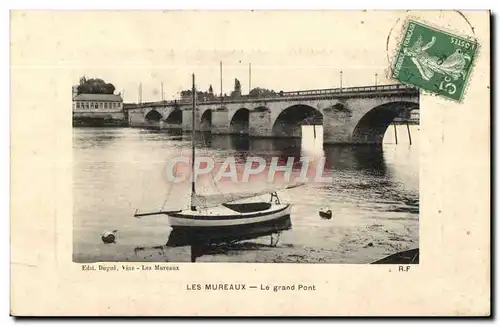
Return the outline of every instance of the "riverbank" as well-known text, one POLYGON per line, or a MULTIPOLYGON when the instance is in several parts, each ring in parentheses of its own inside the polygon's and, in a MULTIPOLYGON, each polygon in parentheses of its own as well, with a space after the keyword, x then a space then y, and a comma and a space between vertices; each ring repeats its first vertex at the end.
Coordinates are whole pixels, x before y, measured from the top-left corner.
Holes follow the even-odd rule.
MULTIPOLYGON (((332 241, 332 247, 327 248, 305 245, 297 245, 289 242, 287 238, 290 232, 286 231, 281 235, 282 241, 275 247, 270 246, 270 236, 228 245, 223 245, 211 248, 205 248, 201 256, 197 258, 195 262, 228 262, 251 263, 323 263, 346 264, 365 264, 370 263, 401 251, 418 248, 419 245, 414 233, 418 233, 418 223, 414 224, 389 228, 378 223, 345 235, 338 241, 332 241)), ((116 244, 98 244, 82 248, 80 252, 75 252, 73 261, 82 263, 113 261, 128 262, 191 262, 191 250, 190 246, 178 247, 169 247, 162 245, 134 246, 127 244, 127 239, 118 239, 116 244), (98 257, 86 253, 99 251, 98 257)))
POLYGON ((91 118, 73 118, 73 127, 128 127, 129 125, 127 120, 123 119, 113 119, 91 118))

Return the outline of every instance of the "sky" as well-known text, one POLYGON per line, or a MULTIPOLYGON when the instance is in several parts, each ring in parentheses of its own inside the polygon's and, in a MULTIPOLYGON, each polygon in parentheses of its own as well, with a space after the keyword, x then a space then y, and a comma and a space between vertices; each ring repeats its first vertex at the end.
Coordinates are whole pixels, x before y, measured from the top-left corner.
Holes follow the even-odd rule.
MULTIPOLYGON (((390 63, 395 54, 407 13, 403 11, 305 11, 300 12, 272 11, 217 11, 207 12, 185 11, 60 11, 46 12, 13 13, 13 22, 19 24, 30 22, 42 28, 30 29, 29 35, 14 35, 11 47, 37 53, 33 56, 19 54, 12 57, 11 65, 15 69, 40 69, 57 70, 59 75, 67 76, 71 84, 77 84, 80 77, 101 78, 114 84, 117 92, 123 92, 125 102, 137 102, 139 98, 139 84, 142 84, 142 101, 161 100, 161 83, 166 99, 177 98, 180 91, 191 88, 191 74, 195 73, 197 89, 206 90, 212 85, 215 93, 220 93, 220 62, 223 61, 222 88, 227 95, 233 90, 235 78, 239 78, 244 95, 249 89, 249 62, 252 66, 251 88, 260 87, 288 91, 339 87, 341 70, 343 87, 396 83, 388 77, 390 63), (47 46, 34 48, 35 42, 29 42, 33 37, 40 40, 47 46)), ((442 26, 448 18, 456 19, 456 13, 447 12, 435 16, 442 26)), ((19 28, 11 30, 13 34, 24 32, 19 28)), ((468 28, 465 23, 457 28, 468 28)))

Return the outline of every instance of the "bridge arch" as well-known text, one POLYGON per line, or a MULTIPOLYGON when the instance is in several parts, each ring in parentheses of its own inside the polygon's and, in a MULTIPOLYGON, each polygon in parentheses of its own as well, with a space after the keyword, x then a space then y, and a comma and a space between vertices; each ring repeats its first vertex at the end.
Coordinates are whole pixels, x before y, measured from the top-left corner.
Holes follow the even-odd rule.
POLYGON ((240 108, 234 113, 230 119, 229 128, 229 133, 234 134, 248 134, 249 124, 250 110, 246 108, 240 108))
POLYGON ((206 109, 201 116, 200 121, 200 131, 210 131, 212 126, 212 109, 206 109))
POLYGON ((280 113, 272 125, 272 130, 273 136, 280 137, 295 137, 300 138, 302 135, 302 125, 323 125, 323 114, 315 108, 311 106, 303 104, 296 104, 298 105, 293 105, 287 108, 280 113))
POLYGON ((163 115, 161 113, 154 109, 150 110, 145 116, 145 120, 153 122, 151 121, 157 122, 163 119, 163 115))
POLYGON ((381 144, 387 128, 395 118, 406 112, 409 112, 419 108, 419 104, 414 102, 402 101, 398 101, 396 102, 391 102, 380 105, 373 108, 363 115, 356 125, 353 131, 352 138, 356 143, 377 144, 381 144))
POLYGON ((178 109, 174 109, 167 117, 165 120, 166 123, 171 124, 182 124, 182 120, 183 113, 182 115, 182 110, 178 109))

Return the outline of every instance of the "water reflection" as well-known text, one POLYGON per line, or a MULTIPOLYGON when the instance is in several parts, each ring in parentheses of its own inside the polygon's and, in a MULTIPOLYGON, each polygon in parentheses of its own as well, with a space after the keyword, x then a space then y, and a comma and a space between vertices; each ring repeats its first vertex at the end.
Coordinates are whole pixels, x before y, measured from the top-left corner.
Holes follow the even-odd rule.
POLYGON ((244 135, 240 136, 235 136, 231 137, 231 146, 234 150, 238 151, 249 152, 250 150, 250 138, 247 136, 244 135))
POLYGON ((78 128, 78 132, 74 132, 73 138, 79 142, 80 142, 79 146, 83 148, 88 148, 105 147, 111 145, 116 139, 119 135, 115 129, 109 129, 108 132, 97 134, 94 133, 95 128, 78 128), (87 137, 88 134, 92 134, 92 137, 87 137))
POLYGON ((324 155, 326 159, 326 167, 331 170, 336 170, 340 171, 345 170, 354 170, 363 171, 369 174, 381 176, 385 174, 387 168, 384 159, 382 147, 362 146, 326 146, 324 149, 324 155))
MULTIPOLYGON (((315 147, 305 147, 301 139, 257 139, 246 136, 232 135, 212 135, 209 133, 199 133, 196 137, 197 144, 202 145, 207 148, 228 152, 241 156, 258 156, 264 158, 268 162, 274 157, 278 157, 280 162, 286 162, 287 158, 293 157, 295 162, 299 162, 301 157, 308 157, 311 159, 325 158, 325 170, 355 170, 364 171, 369 174, 383 176, 387 170, 382 146, 347 146, 343 145, 337 146, 330 145, 319 149, 315 147)), ((199 150, 203 153, 203 148, 199 150)))
MULTIPOLYGON (((379 253, 383 254, 405 245, 404 240, 414 245, 418 240, 418 208, 419 204, 418 173, 418 148, 415 144, 418 137, 413 137, 414 143, 411 147, 401 144, 387 144, 382 147, 360 146, 323 146, 321 139, 256 139, 245 136, 212 135, 208 133, 196 133, 197 154, 215 158, 219 162, 234 155, 239 163, 246 161, 249 156, 260 156, 268 161, 277 156, 282 163, 292 156, 297 163, 301 157, 325 160, 324 175, 333 177, 332 183, 311 183, 284 193, 285 200, 293 205, 292 230, 283 233, 279 249, 289 253, 287 262, 297 262, 297 254, 304 255, 304 260, 320 262, 362 262, 376 260, 361 253, 368 242, 379 243, 379 253), (315 258, 299 251, 303 247, 329 249, 315 258), (327 221, 318 217, 318 210, 324 207, 331 209, 333 217, 327 221)), ((121 254, 120 259, 131 260, 136 259, 129 249, 141 246, 165 244, 172 230, 163 216, 139 220, 130 217, 137 208, 142 212, 157 210, 163 205, 170 210, 189 206, 189 184, 181 184, 172 191, 170 185, 165 183, 163 170, 167 161, 177 155, 190 155, 191 136, 181 131, 160 131, 120 128, 75 128, 73 137, 74 231, 74 257, 79 261, 118 260, 117 249, 121 254), (121 229, 120 243, 115 246, 106 246, 100 242, 100 234, 106 229, 121 229)), ((254 257, 242 251, 222 260, 227 261, 243 256, 246 261, 285 261, 280 253, 269 259, 270 250, 254 257)), ((164 249, 169 261, 179 261, 182 250, 164 249)), ((241 189, 241 184, 220 186, 224 192, 241 189)), ((246 191, 259 191, 261 183, 243 185, 246 191)), ((300 170, 300 163, 293 167, 300 170)))
POLYGON ((189 135, 184 134, 181 130, 176 129, 168 130, 168 133, 164 130, 152 129, 139 129, 138 131, 139 139, 145 141, 154 141, 175 140, 179 141, 181 140, 190 139, 189 135))
MULTIPOLYGON (((399 181, 394 179, 392 175, 388 174, 388 167, 382 146, 350 146, 342 145, 336 146, 332 145, 324 146, 320 143, 305 142, 300 139, 256 139, 245 136, 223 135, 212 135, 207 133, 197 135, 197 141, 205 145, 207 149, 201 149, 201 155, 211 153, 215 150, 225 154, 215 158, 222 161, 229 155, 234 156, 237 162, 243 163, 251 156, 263 157, 269 165, 272 158, 277 157, 280 165, 285 165, 288 159, 293 158, 294 163, 291 181, 298 177, 303 165, 300 157, 307 157, 311 162, 320 159, 324 159, 323 175, 333 177, 333 184, 321 183, 313 186, 332 193, 350 191, 361 196, 369 196, 377 202, 393 201, 394 196, 398 196, 397 202, 410 201, 413 197, 407 198, 401 191, 399 181)), ((312 183, 316 173, 314 169, 308 176, 312 183)), ((280 175, 274 182, 281 182, 280 175)))

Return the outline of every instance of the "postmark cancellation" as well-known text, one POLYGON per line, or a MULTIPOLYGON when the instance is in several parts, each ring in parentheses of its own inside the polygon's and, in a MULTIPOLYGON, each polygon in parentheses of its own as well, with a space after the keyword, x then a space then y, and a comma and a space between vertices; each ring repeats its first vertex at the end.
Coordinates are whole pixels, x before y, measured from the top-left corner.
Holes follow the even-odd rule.
POLYGON ((397 50, 396 60, 394 61, 393 74, 394 78, 405 84, 409 84, 438 95, 458 102, 462 101, 478 50, 478 43, 474 39, 453 34, 411 19, 407 22, 401 42, 397 50))

